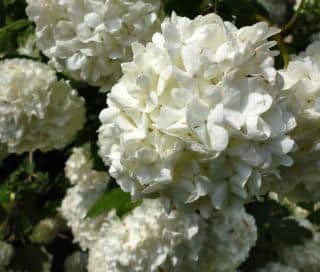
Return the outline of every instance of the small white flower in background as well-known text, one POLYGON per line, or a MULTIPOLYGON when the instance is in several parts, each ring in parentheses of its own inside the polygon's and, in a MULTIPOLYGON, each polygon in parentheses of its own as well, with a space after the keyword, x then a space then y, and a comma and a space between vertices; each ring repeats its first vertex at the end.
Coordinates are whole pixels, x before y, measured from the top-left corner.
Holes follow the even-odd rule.
POLYGON ((243 212, 227 216, 215 215, 212 219, 206 220, 196 213, 185 213, 177 210, 167 213, 159 200, 149 200, 145 199, 140 207, 136 208, 121 220, 111 211, 108 218, 103 225, 96 243, 90 248, 88 268, 89 272, 121 272, 128 271, 133 272, 137 271, 152 272, 164 271, 177 272, 184 271, 189 272, 205 271, 212 272, 233 271, 247 258, 250 248, 256 243, 257 231, 253 217, 243 212))
POLYGON ((14 253, 14 249, 13 246, 5 242, 1 241, 0 242, 0 269, 5 267, 9 264, 14 253))
POLYGON ((64 271, 67 272, 84 272, 88 270, 86 270, 87 264, 87 257, 88 257, 86 253, 78 251, 75 252, 67 257, 64 264, 64 271))
POLYGON ((72 89, 67 82, 57 79, 55 72, 47 65, 30 60, 22 59, 8 59, 0 62, 0 142, 6 145, 9 153, 21 153, 38 149, 44 152, 62 148, 71 142, 82 127, 85 121, 85 112, 84 101, 82 97, 78 96, 77 91, 72 89))
POLYGON ((116 180, 124 191, 130 192, 134 200, 157 192, 167 204, 177 207, 192 205, 200 209, 203 214, 207 214, 211 207, 223 210, 234 206, 238 207, 253 196, 258 195, 263 175, 276 172, 279 165, 292 166, 292 160, 287 154, 294 148, 294 141, 286 135, 295 125, 295 119, 287 109, 279 92, 280 86, 279 76, 274 68, 274 52, 269 49, 275 44, 266 39, 278 32, 276 28, 269 28, 266 23, 260 23, 239 29, 214 14, 198 17, 193 20, 173 15, 170 19, 166 19, 162 25, 162 32, 154 34, 152 42, 145 46, 135 43, 133 47, 134 57, 133 61, 122 65, 124 75, 112 89, 107 101, 108 107, 101 112, 100 117, 102 124, 99 130, 100 154, 106 164, 110 166, 110 173, 116 180))
POLYGON ((94 218, 87 218, 88 211, 104 192, 109 180, 109 177, 107 173, 97 171, 93 169, 93 164, 90 152, 90 147, 88 144, 79 148, 74 148, 73 153, 66 163, 65 173, 67 177, 74 186, 69 189, 62 203, 60 211, 63 216, 67 221, 67 224, 71 229, 73 233, 75 242, 78 242, 83 250, 86 250, 96 239, 102 223, 105 219, 105 215, 101 215, 94 218))
POLYGON ((44 244, 49 244, 56 238, 60 231, 64 229, 64 222, 61 218, 57 217, 50 218, 46 218, 40 221, 34 228, 29 238, 33 243, 44 244))
POLYGON ((288 267, 290 266, 283 265, 279 263, 269 263, 263 268, 258 270, 258 272, 299 272, 296 268, 288 267))
POLYGON ((93 85, 101 86, 110 85, 121 76, 120 62, 128 61, 132 58, 131 44, 136 41, 144 43, 150 40, 153 33, 159 30, 160 20, 162 16, 161 0, 81 0, 77 1, 69 0, 27 0, 28 6, 26 10, 29 17, 36 25, 36 32, 37 44, 44 54, 50 58, 53 65, 60 71, 65 71, 76 79, 86 81, 93 85))
POLYGON ((36 45, 36 38, 34 34, 30 35, 29 36, 23 44, 17 49, 18 53, 22 55, 27 56, 34 58, 38 58, 40 57, 40 53, 36 45))

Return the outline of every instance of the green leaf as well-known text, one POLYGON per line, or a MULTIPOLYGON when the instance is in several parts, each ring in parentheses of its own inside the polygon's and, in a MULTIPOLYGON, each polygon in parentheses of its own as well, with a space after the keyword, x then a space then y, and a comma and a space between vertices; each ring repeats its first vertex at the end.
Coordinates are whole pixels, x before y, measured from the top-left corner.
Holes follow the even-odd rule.
POLYGON ((23 31, 25 29, 32 24, 26 19, 21 19, 16 21, 15 21, 1 28, 0 29, 0 52, 8 51, 13 50, 17 43, 16 38, 19 32, 23 31))
POLYGON ((89 217, 95 217, 105 212, 112 211, 110 210, 115 209, 117 213, 117 215, 121 217, 133 209, 141 203, 139 202, 135 202, 134 204, 131 200, 131 197, 129 193, 124 192, 118 187, 119 188, 115 188, 110 191, 104 193, 94 204, 90 209, 87 215, 89 217))

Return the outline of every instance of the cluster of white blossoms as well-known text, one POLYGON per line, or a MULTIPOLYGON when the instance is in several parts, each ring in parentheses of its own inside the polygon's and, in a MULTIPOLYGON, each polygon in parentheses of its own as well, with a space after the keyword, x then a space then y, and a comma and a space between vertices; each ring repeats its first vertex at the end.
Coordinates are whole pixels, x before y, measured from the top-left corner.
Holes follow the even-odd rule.
POLYGON ((54 70, 44 64, 25 59, 8 59, 0 62, 0 143, 6 145, 9 153, 20 153, 28 151, 33 151, 38 149, 44 152, 54 149, 58 149, 62 148, 73 140, 77 133, 83 126, 85 119, 85 113, 84 100, 70 87, 68 83, 62 80, 58 80, 54 70))
POLYGON ((29 17, 36 25, 36 32, 37 44, 44 54, 50 58, 53 65, 60 71, 66 71, 76 79, 83 80, 97 86, 108 85, 121 76, 120 66, 121 62, 130 60, 132 55, 131 44, 136 41, 144 43, 150 40, 153 33, 159 29, 160 21, 162 15, 161 0, 155 0, 34 0, 27 0, 28 6, 26 10, 29 17))
POLYGON ((233 272, 247 259, 250 249, 255 245, 257 238, 257 229, 254 218, 243 210, 238 211, 227 216, 214 216, 210 219, 207 232, 204 236, 207 238, 204 246, 202 250, 199 266, 193 271, 224 272, 233 272))
POLYGON ((89 272, 98 272, 143 271, 147 272, 170 271, 181 271, 180 266, 187 263, 191 265, 199 259, 199 253, 201 246, 205 239, 204 225, 204 221, 198 214, 188 215, 175 211, 171 212, 168 216, 160 201, 156 200, 145 200, 142 204, 134 210, 122 220, 115 215, 109 214, 109 219, 102 226, 97 243, 90 249, 88 268, 89 272))
POLYGON ((281 250, 279 250, 280 258, 283 262, 288 265, 297 269, 297 271, 317 272, 320 271, 320 233, 315 232, 312 239, 306 240, 303 245, 298 245, 290 247, 281 248, 281 250))
POLYGON ((243 211, 236 215, 223 216, 217 215, 209 220, 205 220, 196 213, 190 214, 175 210, 167 213, 159 199, 157 200, 144 200, 141 206, 136 208, 124 218, 120 219, 112 212, 102 226, 97 241, 90 250, 88 268, 89 272, 118 272, 133 271, 139 272, 178 271, 194 272, 198 271, 219 272, 234 271, 246 258, 251 247, 256 243, 257 231, 253 217, 243 211))
POLYGON ((8 265, 10 265, 9 264, 14 253, 14 250, 13 246, 5 242, 1 241, 0 242, 0 270, 8 265))
POLYGON ((60 211, 63 216, 67 221, 67 224, 71 229, 73 233, 75 242, 78 242, 83 250, 85 250, 90 247, 92 243, 96 240, 101 225, 105 219, 104 215, 93 218, 87 218, 88 211, 104 192, 109 180, 108 174, 103 172, 97 171, 93 169, 93 164, 90 152, 90 147, 88 144, 79 148, 74 148, 72 154, 66 163, 65 173, 67 177, 74 186, 69 189, 62 203, 60 211))
POLYGON ((268 263, 265 267, 259 270, 258 272, 300 272, 296 269, 288 266, 283 265, 279 263, 268 263))
POLYGON ((208 207, 224 210, 228 207, 238 206, 252 197, 259 194, 263 175, 276 173, 279 166, 292 166, 292 159, 288 154, 295 146, 294 141, 286 135, 295 127, 295 118, 287 109, 280 91, 281 81, 275 68, 273 56, 277 54, 269 49, 276 43, 266 40, 279 31, 275 28, 271 28, 265 23, 260 23, 239 29, 214 14, 199 16, 193 20, 173 15, 162 23, 162 31, 154 35, 152 41, 145 46, 138 43, 133 44, 133 61, 122 65, 123 77, 112 89, 107 100, 108 107, 100 113, 101 126, 99 130, 100 154, 106 164, 110 166, 110 172, 124 191, 129 192, 136 199, 151 195, 159 195, 165 202, 173 207, 192 205, 198 207, 203 213, 207 213, 208 207))
POLYGON ((306 51, 297 56, 293 56, 288 66, 285 70, 280 71, 285 83, 283 88, 286 95, 289 107, 296 117, 297 127, 292 131, 291 135, 297 144, 297 148, 293 154, 294 164, 292 168, 281 169, 281 176, 282 182, 276 182, 276 184, 272 189, 283 195, 289 196, 292 200, 301 201, 320 201, 320 163, 319 159, 320 151, 320 129, 319 125, 320 121, 320 43, 318 40, 307 47, 306 51))
POLYGON ((195 212, 191 213, 173 209, 169 214, 159 199, 149 200, 145 199, 140 206, 136 208, 123 218, 119 218, 113 210, 93 218, 87 217, 88 211, 97 200, 104 192, 108 182, 108 177, 106 173, 93 170, 89 144, 79 148, 74 148, 73 152, 66 163, 65 173, 68 178, 74 186, 69 189, 62 203, 60 210, 66 220, 74 235, 74 240, 79 243, 83 250, 89 250, 89 262, 88 266, 89 272, 103 272, 108 271, 112 272, 131 271, 149 272, 168 271, 188 271, 192 272, 201 271, 215 272, 234 271, 247 258, 250 248, 255 244, 257 237, 257 231, 254 219, 243 210, 233 214, 224 215, 216 213, 209 219, 205 219, 195 212))

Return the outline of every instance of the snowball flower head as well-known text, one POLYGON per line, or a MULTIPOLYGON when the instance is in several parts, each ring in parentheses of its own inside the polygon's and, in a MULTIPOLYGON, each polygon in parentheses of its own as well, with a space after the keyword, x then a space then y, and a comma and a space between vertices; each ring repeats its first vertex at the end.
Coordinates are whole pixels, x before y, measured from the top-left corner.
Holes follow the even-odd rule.
POLYGON ((109 219, 103 225, 98 239, 89 252, 89 257, 88 272, 120 272, 128 271, 132 272, 185 271, 178 269, 185 263, 195 262, 198 258, 199 251, 204 240, 204 220, 196 213, 188 215, 177 211, 173 211, 168 215, 163 206, 159 200, 144 200, 141 206, 136 208, 122 220, 116 216, 114 212, 109 213, 109 219))
POLYGON ((44 152, 54 149, 60 149, 72 141, 76 134, 83 126, 85 119, 85 113, 84 100, 70 87, 68 83, 62 80, 58 80, 54 70, 44 64, 24 59, 9 59, 0 62, 0 142, 7 145, 8 152, 13 153, 21 153, 38 149, 44 152))
POLYGON ((249 215, 243 210, 239 213, 226 216, 216 213, 211 219, 205 220, 196 213, 187 213, 177 210, 172 211, 168 214, 165 210, 160 200, 145 200, 140 207, 135 208, 131 213, 121 220, 114 213, 110 211, 109 218, 103 225, 97 241, 91 248, 89 254, 89 272, 102 272, 106 271, 115 272, 134 271, 152 272, 165 271, 178 272, 182 271, 191 272, 203 271, 216 272, 234 271, 247 258, 250 248, 255 244, 257 237, 257 229, 253 217, 249 215))
POLYGON ((10 262, 14 252, 14 250, 13 246, 5 242, 1 241, 0 242, 0 269, 5 267, 5 266, 9 265, 10 262))
POLYGON ((298 272, 298 270, 294 268, 283 265, 279 263, 268 263, 265 267, 259 270, 258 272, 298 272))
POLYGON ((154 34, 152 42, 144 46, 137 43, 133 45, 134 61, 122 65, 124 75, 113 88, 107 99, 108 108, 103 110, 100 115, 102 125, 99 130, 100 154, 106 164, 110 166, 110 172, 124 191, 130 192, 133 198, 139 198, 153 194, 160 195, 165 202, 181 208, 187 204, 198 206, 203 213, 212 207, 219 209, 232 206, 237 206, 259 192, 262 174, 275 172, 279 165, 291 166, 293 160, 286 154, 292 150, 294 142, 285 134, 296 125, 294 118, 288 111, 279 94, 279 78, 274 68, 273 53, 270 49, 274 44, 266 39, 278 31, 264 23, 260 23, 239 29, 214 14, 198 17, 192 20, 174 15, 170 18, 165 20, 162 25, 162 32, 154 34))
POLYGON ((290 247, 284 249, 280 251, 282 261, 290 266, 295 267, 299 271, 317 272, 320 271, 320 243, 319 234, 316 234, 316 238, 307 241, 302 245, 290 247))
POLYGON ((85 145, 84 147, 74 148, 73 153, 66 163, 66 169, 65 169, 67 178, 75 185, 68 190, 60 208, 60 212, 67 221, 67 225, 71 228, 74 236, 75 242, 78 242, 83 250, 86 250, 96 239, 102 223, 105 218, 105 214, 94 218, 87 218, 87 213, 92 206, 100 197, 103 193, 108 183, 109 177, 106 173, 97 171, 93 169, 93 163, 91 157, 89 145, 85 145))
POLYGON ((67 72, 76 79, 86 81, 94 85, 100 86, 112 83, 120 74, 120 63, 124 61, 128 61, 132 55, 130 46, 132 42, 139 41, 143 43, 148 41, 154 32, 158 30, 160 24, 161 10, 161 0, 77 0, 27 0, 28 6, 26 10, 29 17, 36 25, 36 35, 38 47, 42 50, 44 54, 50 58, 52 63, 58 70, 67 72))
POLYGON ((234 271, 247 259, 250 249, 255 245, 257 238, 257 229, 254 218, 250 215, 246 213, 244 209, 239 210, 241 211, 227 215, 228 216, 215 215, 210 219, 205 237, 207 237, 206 242, 203 247, 199 264, 197 272, 198 271, 219 272, 234 271))
MULTIPOLYGON (((284 80, 284 92, 286 92, 288 103, 291 111, 295 114, 297 122, 297 126, 291 133, 292 138, 297 142, 297 149, 292 155, 295 161, 293 169, 281 169, 282 188, 275 186, 273 190, 287 193, 299 185, 294 191, 291 197, 304 201, 320 201, 320 166, 319 162, 320 140, 319 133, 320 111, 320 40, 309 45, 306 51, 297 56, 293 56, 286 70, 280 71, 284 80)), ((274 184, 279 186, 279 181, 274 184)))

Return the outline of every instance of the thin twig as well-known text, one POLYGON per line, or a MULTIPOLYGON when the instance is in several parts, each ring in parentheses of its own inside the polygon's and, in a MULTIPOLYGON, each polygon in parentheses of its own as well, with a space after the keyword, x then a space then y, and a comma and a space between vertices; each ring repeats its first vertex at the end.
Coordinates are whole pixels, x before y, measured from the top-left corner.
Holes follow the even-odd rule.
POLYGON ((217 15, 218 11, 218 4, 219 0, 215 0, 215 12, 217 15))
POLYGON ((286 25, 282 28, 282 32, 286 32, 287 31, 293 26, 300 14, 303 8, 306 1, 307 0, 302 0, 295 13, 286 25))

